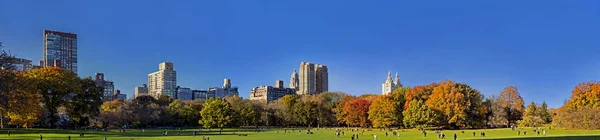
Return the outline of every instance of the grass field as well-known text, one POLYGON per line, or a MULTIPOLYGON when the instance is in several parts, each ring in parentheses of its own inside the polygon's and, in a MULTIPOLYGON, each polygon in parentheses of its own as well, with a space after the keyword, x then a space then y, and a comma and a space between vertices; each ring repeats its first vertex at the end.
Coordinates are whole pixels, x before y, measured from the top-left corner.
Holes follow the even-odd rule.
MULTIPOLYGON (((0 139, 24 139, 31 140, 40 139, 40 134, 42 134, 44 140, 53 140, 55 139, 66 140, 70 135, 72 140, 101 140, 105 137, 109 140, 143 140, 147 139, 152 140, 159 139, 172 140, 176 140, 180 139, 185 140, 201 140, 203 136, 208 136, 212 140, 339 140, 350 140, 353 134, 359 134, 359 132, 353 132, 349 130, 344 130, 344 134, 337 138, 334 130, 329 129, 311 130, 314 134, 306 134, 306 130, 291 132, 291 129, 286 129, 287 133, 279 129, 273 129, 263 132, 240 132, 240 129, 227 129, 220 135, 218 131, 214 132, 206 132, 206 130, 194 137, 191 134, 198 129, 189 129, 180 131, 176 130, 168 130, 168 136, 162 136, 163 129, 144 130, 128 129, 127 132, 121 132, 114 130, 102 132, 98 131, 62 130, 46 129, 33 129, 23 130, 11 129, 11 137, 7 133, 8 129, 0 130, 0 139), (85 137, 78 137, 81 132, 85 132, 85 137), (247 136, 239 136, 239 134, 247 134, 247 136), (180 133, 181 137, 176 136, 180 133)), ((600 140, 600 130, 547 130, 547 136, 539 136, 533 133, 532 129, 524 129, 528 135, 517 135, 517 131, 513 131, 510 129, 480 129, 476 130, 464 130, 464 134, 459 130, 445 130, 441 132, 446 134, 446 139, 452 139, 455 132, 459 139, 537 139, 541 140, 550 139, 585 140, 600 140), (485 132, 487 137, 480 137, 480 132, 485 132), (476 136, 473 136, 473 132, 476 132, 476 136)), ((375 135, 377 135, 377 140, 395 140, 399 139, 420 140, 433 140, 438 138, 434 131, 427 131, 427 137, 424 137, 419 130, 411 129, 406 129, 405 132, 399 131, 401 137, 392 136, 392 132, 388 132, 389 136, 385 137, 385 131, 375 129, 371 131, 365 130, 364 134, 359 135, 359 140, 373 140, 375 135)))

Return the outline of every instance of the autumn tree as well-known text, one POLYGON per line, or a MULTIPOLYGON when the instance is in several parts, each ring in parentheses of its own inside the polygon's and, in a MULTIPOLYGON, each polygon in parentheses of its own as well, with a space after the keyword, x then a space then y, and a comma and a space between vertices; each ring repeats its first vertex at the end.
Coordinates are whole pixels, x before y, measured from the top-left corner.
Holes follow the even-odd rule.
POLYGON ((521 120, 523 115, 524 109, 524 104, 523 100, 518 91, 516 87, 512 86, 505 87, 498 97, 497 102, 504 112, 505 113, 499 114, 497 114, 505 118, 506 122, 507 121, 505 125, 514 125, 517 120, 521 120))
POLYGON ((487 110, 483 104, 483 96, 476 90, 465 84, 457 83, 448 80, 443 82, 442 82, 437 86, 434 89, 432 94, 426 102, 427 106, 431 107, 442 112, 444 115, 447 122, 439 125, 445 125, 463 127, 473 127, 482 126, 487 110))
POLYGON ((367 100, 362 98, 357 98, 347 102, 344 106, 343 113, 345 117, 344 119, 347 124, 351 126, 357 126, 364 127, 369 126, 370 122, 368 118, 368 111, 370 104, 371 103, 367 100))
MULTIPOLYGON (((429 85, 424 85, 416 86, 407 90, 405 93, 405 102, 404 109, 410 108, 409 107, 409 105, 412 100, 416 100, 427 101, 432 93, 434 88, 438 85, 437 83, 433 83, 429 85)), ((401 89, 404 90, 406 89, 401 89)))
POLYGON ((423 128, 436 125, 443 121, 443 116, 441 112, 434 109, 426 105, 424 101, 420 100, 411 100, 409 104, 407 109, 403 111, 403 123, 405 126, 423 128))
POLYGON ((373 101, 370 106, 368 112, 368 119, 372 122, 373 126, 373 127, 382 128, 387 128, 391 126, 397 122, 401 119, 397 112, 397 106, 392 99, 391 95, 383 95, 385 96, 380 96, 373 101))
POLYGON ((38 122, 40 120, 42 113, 42 108, 40 104, 40 100, 38 95, 33 91, 33 85, 31 85, 31 80, 25 77, 23 77, 23 73, 19 73, 12 71, 0 70, 0 77, 5 80, 10 80, 2 82, 8 82, 4 84, 7 89, 0 91, 0 98, 4 98, 0 100, 0 126, 4 126, 4 122, 3 118, 6 117, 10 118, 9 124, 14 125, 18 125, 27 128, 32 127, 34 123, 38 122))
POLYGON ((76 74, 70 71, 66 71, 56 67, 44 67, 46 68, 34 69, 29 71, 23 76, 30 79, 31 78, 34 92, 40 95, 45 108, 49 113, 50 122, 53 127, 57 121, 57 108, 65 104, 66 100, 71 93, 76 93, 81 86, 80 81, 76 74))
POLYGON ((336 107, 334 109, 336 115, 336 119, 339 124, 347 124, 346 117, 346 115, 344 113, 344 108, 346 103, 351 100, 355 99, 356 97, 348 95, 344 95, 336 104, 336 107))
POLYGON ((232 111, 229 104, 225 101, 221 99, 215 99, 211 98, 204 103, 203 108, 200 112, 201 118, 202 118, 199 122, 200 124, 204 126, 204 128, 222 128, 229 125, 233 120, 232 115, 232 111))

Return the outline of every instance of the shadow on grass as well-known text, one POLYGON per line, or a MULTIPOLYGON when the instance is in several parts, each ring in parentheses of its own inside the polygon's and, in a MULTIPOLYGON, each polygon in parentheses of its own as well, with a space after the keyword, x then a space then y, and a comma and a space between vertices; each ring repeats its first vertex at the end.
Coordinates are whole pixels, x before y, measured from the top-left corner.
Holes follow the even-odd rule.
POLYGON ((542 137, 533 137, 515 138, 495 138, 485 139, 488 140, 600 140, 600 135, 596 135, 592 136, 566 136, 542 137))

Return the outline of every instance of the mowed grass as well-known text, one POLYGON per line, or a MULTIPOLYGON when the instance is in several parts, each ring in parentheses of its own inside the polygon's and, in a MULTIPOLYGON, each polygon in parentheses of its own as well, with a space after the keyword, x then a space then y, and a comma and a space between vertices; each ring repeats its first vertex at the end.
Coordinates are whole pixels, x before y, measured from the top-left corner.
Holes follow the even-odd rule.
MULTIPOLYGON (((385 131, 378 129, 369 130, 365 129, 364 135, 359 133, 363 130, 356 131, 344 130, 344 135, 336 138, 334 129, 318 129, 310 129, 315 134, 306 134, 306 129, 301 131, 289 129, 273 129, 262 132, 244 132, 240 129, 225 129, 221 135, 218 131, 208 132, 204 130, 195 137, 191 135, 198 129, 174 130, 168 130, 168 136, 161 136, 165 129, 145 129, 143 133, 140 129, 128 129, 127 132, 120 132, 117 130, 105 131, 105 132, 89 130, 65 130, 43 129, 11 129, 11 136, 7 136, 8 129, 0 130, 0 139, 22 139, 33 140, 40 139, 40 134, 42 134, 44 140, 53 140, 55 139, 66 140, 70 135, 72 140, 101 140, 105 137, 109 140, 155 140, 159 139, 170 140, 201 140, 203 136, 208 136, 212 140, 350 140, 353 134, 358 135, 360 140, 373 140, 375 135, 377 135, 377 140, 395 140, 399 139, 420 140, 433 140, 438 138, 434 131, 427 131, 427 137, 424 137, 419 130, 411 129, 399 130, 400 137, 393 136, 391 131, 387 131, 389 136, 385 136, 385 131), (85 137, 78 137, 81 132, 85 132, 85 137), (240 134, 247 134, 247 136, 237 136, 240 134), (180 133, 181 137, 177 137, 178 133, 180 133)), ((456 133, 459 139, 540 139, 538 140, 546 139, 587 140, 600 140, 600 130, 547 130, 547 136, 534 134, 533 129, 526 128, 527 135, 523 135, 523 133, 519 136, 517 131, 513 131, 510 129, 491 129, 463 130, 464 134, 459 130, 445 130, 441 131, 446 135, 446 139, 453 139, 453 135, 456 133), (485 137, 480 136, 481 131, 486 133, 485 137), (473 132, 477 133, 473 137, 473 132)))

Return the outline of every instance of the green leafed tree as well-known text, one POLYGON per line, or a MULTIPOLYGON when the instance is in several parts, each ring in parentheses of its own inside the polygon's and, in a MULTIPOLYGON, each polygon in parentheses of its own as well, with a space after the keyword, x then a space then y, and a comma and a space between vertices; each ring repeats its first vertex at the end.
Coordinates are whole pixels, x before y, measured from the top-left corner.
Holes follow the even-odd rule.
POLYGON ((225 101, 221 99, 210 99, 204 103, 203 108, 200 112, 200 114, 202 118, 199 122, 205 128, 222 128, 230 124, 233 120, 231 112, 233 112, 232 111, 229 104, 225 101))
POLYGON ((437 111, 434 109, 427 106, 424 101, 420 100, 412 100, 409 104, 409 108, 403 111, 403 122, 405 126, 412 127, 424 128, 425 127, 433 126, 440 123, 442 121, 443 117, 441 112, 437 111))

